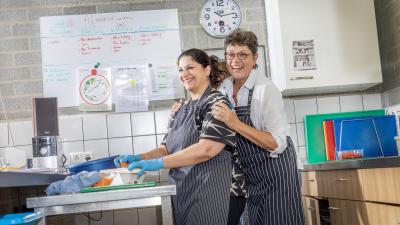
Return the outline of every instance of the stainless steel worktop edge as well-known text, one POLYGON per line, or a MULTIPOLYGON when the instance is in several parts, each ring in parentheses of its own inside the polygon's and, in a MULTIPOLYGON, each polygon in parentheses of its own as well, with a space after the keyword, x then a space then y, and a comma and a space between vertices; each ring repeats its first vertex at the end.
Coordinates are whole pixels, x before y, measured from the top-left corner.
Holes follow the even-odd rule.
POLYGON ((392 157, 385 157, 375 158, 363 159, 353 160, 333 161, 324 163, 316 164, 310 164, 304 165, 304 169, 300 170, 305 172, 307 171, 326 170, 333 170, 354 169, 358 169, 377 168, 400 167, 400 157, 398 156, 394 156, 392 157))
POLYGON ((176 185, 158 185, 153 187, 133 188, 128 189, 112 190, 97 192, 82 193, 66 194, 60 195, 39 197, 31 198, 27 198, 27 207, 29 208, 48 207, 60 205, 61 202, 63 206, 64 205, 80 204, 87 203, 104 202, 122 200, 137 198, 145 198, 158 196, 160 197, 165 196, 176 195, 176 185))
POLYGON ((26 172, 6 171, 0 171, 0 188, 3 187, 17 187, 28 186, 47 185, 51 183, 56 181, 66 179, 64 178, 68 175, 66 174, 49 173, 37 172, 26 172))

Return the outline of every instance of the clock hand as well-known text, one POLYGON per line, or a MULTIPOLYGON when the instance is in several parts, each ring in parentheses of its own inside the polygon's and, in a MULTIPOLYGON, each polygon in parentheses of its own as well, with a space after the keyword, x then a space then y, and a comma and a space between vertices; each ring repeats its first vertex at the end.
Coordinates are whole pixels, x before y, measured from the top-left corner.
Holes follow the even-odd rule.
POLYGON ((221 14, 218 13, 214 11, 214 13, 220 17, 222 17, 221 14))
POLYGON ((217 14, 221 17, 233 14, 238 14, 236 13, 229 13, 227 14, 221 14, 223 15, 217 14))

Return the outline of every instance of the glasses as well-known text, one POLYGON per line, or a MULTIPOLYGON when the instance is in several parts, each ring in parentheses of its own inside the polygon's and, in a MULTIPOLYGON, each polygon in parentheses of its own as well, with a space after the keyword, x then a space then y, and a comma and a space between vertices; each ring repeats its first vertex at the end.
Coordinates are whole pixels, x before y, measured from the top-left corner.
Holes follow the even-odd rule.
POLYGON ((229 52, 225 52, 225 58, 228 60, 233 60, 237 55, 238 59, 243 60, 245 60, 250 54, 242 52, 237 53, 229 52))

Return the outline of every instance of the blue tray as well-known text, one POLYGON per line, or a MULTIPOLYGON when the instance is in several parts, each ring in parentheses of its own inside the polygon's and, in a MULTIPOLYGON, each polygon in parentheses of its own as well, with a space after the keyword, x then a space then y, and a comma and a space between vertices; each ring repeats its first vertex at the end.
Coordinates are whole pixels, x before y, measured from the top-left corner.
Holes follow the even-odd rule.
POLYGON ((340 151, 349 150, 363 149, 365 159, 366 158, 385 156, 397 156, 398 154, 394 136, 397 136, 395 115, 389 115, 387 116, 355 117, 349 118, 333 119, 334 125, 335 147, 337 155, 340 151))
POLYGON ((36 225, 43 216, 43 213, 41 212, 30 212, 26 213, 22 213, 6 214, 0 215, 0 225, 8 225, 17 224, 32 225, 36 225))
POLYGON ((89 171, 87 172, 94 171, 100 171, 100 170, 116 168, 113 161, 115 158, 119 156, 120 155, 115 155, 117 156, 113 156, 99 159, 86 162, 74 165, 67 167, 68 171, 69 169, 70 174, 74 175, 82 171, 89 171))

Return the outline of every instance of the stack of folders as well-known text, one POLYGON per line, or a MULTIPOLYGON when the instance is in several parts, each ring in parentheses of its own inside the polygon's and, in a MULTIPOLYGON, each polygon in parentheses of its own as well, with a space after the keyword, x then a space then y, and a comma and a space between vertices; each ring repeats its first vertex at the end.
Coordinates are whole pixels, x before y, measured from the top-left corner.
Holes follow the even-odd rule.
POLYGON ((395 116, 391 115, 385 116, 373 116, 361 117, 341 118, 329 119, 323 121, 323 126, 325 145, 326 156, 327 160, 344 159, 363 158, 397 156, 398 154, 394 138, 397 134, 396 123, 395 116))

